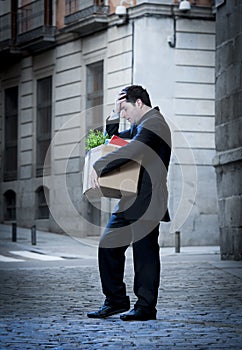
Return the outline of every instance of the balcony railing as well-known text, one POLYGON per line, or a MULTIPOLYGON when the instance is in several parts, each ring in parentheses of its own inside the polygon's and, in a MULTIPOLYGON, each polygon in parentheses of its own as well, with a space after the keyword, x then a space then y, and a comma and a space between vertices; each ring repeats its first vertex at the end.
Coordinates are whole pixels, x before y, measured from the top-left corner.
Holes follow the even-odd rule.
POLYGON ((44 35, 44 36, 48 36, 53 37, 55 33, 55 26, 52 25, 52 0, 37 0, 30 3, 18 9, 18 28, 17 35, 18 35, 17 39, 18 43, 29 41, 44 35))
POLYGON ((1 43, 5 43, 7 42, 14 41, 15 39, 16 34, 15 30, 16 26, 16 15, 12 12, 10 12, 0 16, 0 46, 1 44, 1 43))
POLYGON ((78 21, 82 19, 84 19, 93 15, 106 15, 106 17, 109 13, 109 6, 102 5, 102 1, 88 0, 66 0, 65 5, 65 23, 66 25, 71 24, 78 21))
POLYGON ((11 13, 9 13, 2 16, 0 16, 0 42, 12 39, 11 21, 11 13))

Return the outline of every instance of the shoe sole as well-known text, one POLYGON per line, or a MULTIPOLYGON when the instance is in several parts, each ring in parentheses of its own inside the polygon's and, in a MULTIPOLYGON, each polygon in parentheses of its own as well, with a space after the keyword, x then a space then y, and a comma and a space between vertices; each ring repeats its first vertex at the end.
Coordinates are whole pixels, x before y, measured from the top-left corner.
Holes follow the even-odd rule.
POLYGON ((86 315, 90 318, 106 318, 110 316, 114 316, 113 315, 128 311, 130 309, 120 309, 116 310, 107 314, 108 315, 96 315, 88 314, 86 315))
POLYGON ((130 321, 128 322, 135 321, 143 321, 156 320, 156 317, 142 318, 135 318, 137 319, 130 317, 125 316, 127 315, 120 315, 120 319, 123 321, 130 321))
POLYGON ((141 319, 130 319, 122 318, 120 317, 121 320, 125 322, 129 322, 142 321, 156 320, 156 318, 141 319))

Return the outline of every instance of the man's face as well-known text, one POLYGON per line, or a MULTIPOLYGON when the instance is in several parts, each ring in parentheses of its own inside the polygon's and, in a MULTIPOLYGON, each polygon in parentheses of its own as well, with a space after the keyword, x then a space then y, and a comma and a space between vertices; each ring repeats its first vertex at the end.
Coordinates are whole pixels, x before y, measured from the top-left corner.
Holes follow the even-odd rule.
POLYGON ((128 121, 132 124, 136 124, 139 120, 141 117, 141 111, 139 107, 138 108, 138 104, 136 101, 135 105, 129 102, 123 101, 122 103, 121 101, 120 116, 128 121))

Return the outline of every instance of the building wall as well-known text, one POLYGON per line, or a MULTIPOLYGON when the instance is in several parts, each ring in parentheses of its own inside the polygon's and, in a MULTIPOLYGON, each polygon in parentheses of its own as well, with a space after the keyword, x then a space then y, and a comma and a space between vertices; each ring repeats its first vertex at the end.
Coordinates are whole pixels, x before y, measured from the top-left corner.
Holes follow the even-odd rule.
MULTIPOLYGON (((174 232, 179 229, 182 234, 182 245, 218 244, 217 211, 214 168, 210 165, 214 154, 214 57, 215 43, 214 18, 204 20, 179 16, 176 23, 176 47, 172 48, 168 45, 167 38, 173 35, 174 21, 172 14, 168 12, 168 5, 161 9, 158 4, 154 6, 155 16, 140 16, 141 6, 138 10, 136 19, 134 8, 129 24, 116 26, 114 17, 110 17, 110 27, 106 30, 81 38, 76 35, 62 41, 58 41, 57 46, 42 53, 26 57, 9 69, 1 72, 1 116, 3 115, 3 89, 17 84, 19 88, 19 181, 1 183, 1 201, 6 189, 13 189, 17 195, 17 225, 29 227, 36 223, 38 228, 58 232, 64 231, 77 236, 99 234, 103 230, 87 222, 87 205, 81 191, 82 174, 85 151, 84 146, 86 113, 85 109, 86 89, 86 65, 100 60, 104 60, 104 117, 113 109, 113 102, 117 93, 122 87, 132 83, 144 85, 150 93, 153 105, 159 105, 173 130, 173 156, 169 174, 169 184, 170 194, 169 207, 173 220, 172 225, 162 224, 160 242, 163 246, 174 245, 174 232), (52 161, 52 175, 41 178, 35 178, 36 80, 52 74, 53 80, 52 161), (35 220, 35 190, 43 184, 49 189, 51 216, 50 220, 35 220)), ((108 212, 116 202, 102 199, 102 226, 106 223, 108 212)), ((3 211, 0 212, 0 221, 3 221, 3 211)), ((0 127, 4 124, 1 117, 0 127)))
POLYGON ((214 159, 214 164, 216 169, 217 179, 219 211, 220 244, 221 250, 221 258, 225 260, 242 260, 242 196, 241 173, 242 165, 241 161, 242 157, 242 138, 241 133, 242 109, 241 72, 242 66, 241 62, 242 52, 242 32, 241 28, 242 18, 242 5, 240 1, 231 0, 223 3, 217 8, 216 33, 216 130, 216 156, 214 159))
POLYGON ((215 25, 214 21, 198 20, 193 20, 178 18, 176 24, 176 48, 171 48, 167 42, 167 38, 173 34, 173 18, 156 18, 146 17, 135 22, 134 35, 135 39, 134 56, 134 83, 141 83, 146 86, 152 97, 153 105, 159 105, 167 119, 173 131, 173 159, 169 174, 169 184, 170 196, 169 207, 173 221, 171 227, 166 224, 161 224, 161 244, 165 245, 174 243, 174 231, 181 231, 182 244, 186 245, 201 244, 218 244, 217 199, 215 172, 212 166, 212 160, 215 154, 214 133, 214 102, 215 94, 214 90, 215 38, 215 25), (147 28, 143 33, 142 28, 147 28))

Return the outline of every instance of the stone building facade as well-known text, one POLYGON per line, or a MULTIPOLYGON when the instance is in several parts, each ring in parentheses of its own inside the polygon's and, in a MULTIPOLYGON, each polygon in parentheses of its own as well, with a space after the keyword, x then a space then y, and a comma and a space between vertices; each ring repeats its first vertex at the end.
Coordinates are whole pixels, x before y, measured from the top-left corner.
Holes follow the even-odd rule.
POLYGON ((172 163, 169 173, 169 187, 170 191, 169 206, 173 219, 171 225, 161 224, 160 244, 165 246, 174 244, 174 231, 181 231, 182 245, 213 245, 219 242, 217 215, 217 200, 215 170, 211 164, 215 154, 214 124, 215 116, 215 18, 211 1, 197 1, 188 13, 179 11, 179 4, 175 1, 162 0, 158 1, 127 1, 127 16, 121 17, 115 14, 115 9, 121 2, 116 0, 54 1, 41 0, 35 1, 24 0, 17 6, 15 1, 8 2, 0 9, 3 26, 0 42, 0 55, 2 63, 0 70, 0 151, 0 177, 0 221, 6 223, 16 221, 19 226, 30 227, 35 224, 37 228, 57 232, 65 232, 78 236, 95 235, 100 233, 114 201, 103 198, 90 205, 82 194, 82 175, 85 152, 85 138, 89 129, 103 124, 106 116, 113 107, 113 102, 118 91, 124 86, 131 84, 142 84, 150 93, 153 105, 159 105, 172 129, 173 147, 172 163))
POLYGON ((218 2, 216 25, 216 129, 216 149, 217 153, 214 161, 217 177, 219 212, 220 241, 221 255, 222 259, 242 260, 242 183, 241 179, 242 159, 242 83, 242 29, 241 25, 242 21, 242 5, 241 1, 232 0, 218 2))

